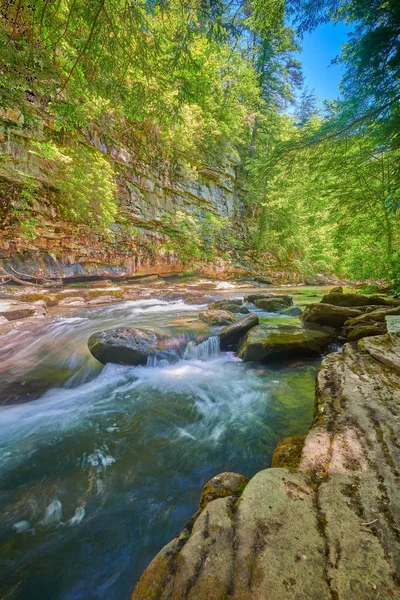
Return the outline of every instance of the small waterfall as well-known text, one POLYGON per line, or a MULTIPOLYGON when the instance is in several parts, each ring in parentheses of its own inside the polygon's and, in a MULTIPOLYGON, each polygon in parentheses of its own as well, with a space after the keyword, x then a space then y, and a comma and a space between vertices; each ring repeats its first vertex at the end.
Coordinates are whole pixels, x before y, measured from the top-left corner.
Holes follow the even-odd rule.
POLYGON ((211 336, 202 342, 198 344, 192 341, 187 344, 183 357, 186 360, 196 359, 199 360, 207 360, 218 355, 220 351, 220 340, 218 336, 211 336))
POLYGON ((171 364, 168 360, 164 358, 160 358, 156 355, 149 355, 147 359, 147 363, 146 366, 149 367, 163 367, 168 366, 171 364))
POLYGON ((62 517, 62 506, 61 501, 55 500, 49 504, 46 509, 44 518, 39 522, 39 526, 45 527, 50 525, 57 524, 61 521, 62 517))

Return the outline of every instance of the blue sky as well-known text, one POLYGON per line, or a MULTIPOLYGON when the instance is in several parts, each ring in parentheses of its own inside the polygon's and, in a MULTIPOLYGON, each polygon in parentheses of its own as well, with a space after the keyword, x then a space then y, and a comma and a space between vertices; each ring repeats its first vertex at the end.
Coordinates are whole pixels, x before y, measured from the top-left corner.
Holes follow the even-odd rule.
POLYGON ((303 49, 299 57, 303 65, 305 84, 310 90, 314 89, 315 95, 321 100, 337 98, 340 92, 339 86, 343 72, 343 68, 339 65, 330 65, 331 60, 340 54, 341 45, 347 40, 347 33, 351 30, 343 22, 336 25, 330 23, 320 26, 310 34, 305 34, 303 40, 303 49))

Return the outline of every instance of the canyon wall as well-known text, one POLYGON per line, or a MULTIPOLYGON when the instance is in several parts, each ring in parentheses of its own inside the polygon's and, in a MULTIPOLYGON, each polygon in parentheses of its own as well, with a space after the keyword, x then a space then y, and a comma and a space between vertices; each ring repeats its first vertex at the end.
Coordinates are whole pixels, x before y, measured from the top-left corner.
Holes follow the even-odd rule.
MULTIPOLYGON (((208 215, 231 222, 239 206, 235 159, 223 157, 219 165, 190 167, 182 161, 169 162, 157 153, 156 146, 145 154, 127 138, 115 141, 109 133, 103 136, 103 129, 93 124, 77 135, 62 134, 54 130, 54 123, 50 116, 36 109, 34 120, 28 121, 16 110, 3 110, 0 114, 0 265, 6 269, 38 276, 64 278, 81 276, 138 275, 154 273, 168 274, 197 266, 185 263, 169 243, 174 231, 176 215, 196 221, 208 215), (96 232, 90 223, 74 223, 62 217, 57 209, 57 197, 60 193, 55 186, 47 164, 34 150, 35 142, 44 143, 51 141, 61 148, 84 146, 105 157, 111 166, 117 187, 118 217, 109 227, 107 232, 96 232), (29 212, 25 211, 26 205, 21 197, 21 184, 31 181, 40 186, 40 194, 29 200, 29 212), (18 219, 12 219, 13 212, 18 214, 18 219)), ((224 260, 213 260, 216 273, 224 268, 224 260)))

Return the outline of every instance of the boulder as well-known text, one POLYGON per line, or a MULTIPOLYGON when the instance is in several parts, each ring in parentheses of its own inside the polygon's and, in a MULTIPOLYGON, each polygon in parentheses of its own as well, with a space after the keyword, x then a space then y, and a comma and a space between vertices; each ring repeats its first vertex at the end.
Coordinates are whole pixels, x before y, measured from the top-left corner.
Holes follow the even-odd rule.
POLYGON ((209 309, 212 310, 222 310, 230 312, 236 314, 240 313, 243 314, 247 314, 250 312, 247 307, 238 305, 238 304, 225 303, 221 303, 217 302, 219 303, 213 303, 209 305, 209 309))
POLYGON ((367 296, 359 294, 349 293, 350 294, 336 293, 330 293, 323 296, 321 303, 345 307, 363 307, 371 305, 392 306, 400 306, 400 301, 398 300, 386 298, 379 296, 367 296))
POLYGON ((235 322, 235 318, 233 314, 224 310, 207 310, 199 314, 199 318, 204 322, 212 326, 225 326, 235 322))
POLYGON ((345 345, 342 353, 331 353, 323 361, 317 380, 315 421, 304 440, 283 441, 278 463, 289 457, 289 468, 273 468, 258 472, 249 482, 240 496, 219 497, 204 504, 178 537, 164 547, 148 566, 132 595, 132 600, 209 600, 323 600, 400 599, 398 579, 400 496, 398 492, 400 465, 400 421, 397 417, 400 403, 400 373, 397 367, 399 355, 400 336, 379 336, 345 345), (293 472, 291 449, 295 449, 297 470, 293 472))
POLYGON ((228 304, 231 305, 235 305, 240 307, 243 303, 241 299, 227 299, 229 298, 221 300, 215 301, 211 304, 210 305, 210 309, 211 307, 216 308, 221 308, 228 304))
POLYGON ((387 307, 378 308, 374 307, 374 309, 364 313, 356 317, 347 320, 344 324, 346 327, 350 327, 367 325, 371 325, 375 323, 384 322, 387 316, 392 315, 400 315, 400 307, 387 308, 387 307))
POLYGON ((283 438, 276 447, 271 460, 271 468, 278 468, 285 467, 291 469, 297 468, 300 463, 303 448, 305 440, 305 436, 293 436, 291 437, 283 438))
POLYGON ((333 293, 343 293, 343 287, 341 286, 335 286, 337 287, 333 287, 330 291, 331 295, 333 293))
POLYGON ((249 314, 229 326, 224 328, 219 334, 220 339, 221 349, 225 349, 229 347, 237 345, 246 332, 259 324, 259 316, 255 313, 249 313, 249 314))
POLYGON ((17 320, 21 319, 35 315, 38 307, 32 304, 15 301, 0 301, 0 316, 2 316, 9 321, 17 320))
POLYGON ((362 310, 347 307, 337 306, 331 304, 319 303, 314 303, 307 306, 307 308, 302 313, 301 318, 304 323, 310 323, 338 328, 342 327, 343 325, 349 318, 356 317, 362 314, 362 310))
POLYGON ((381 323, 377 323, 370 325, 364 325, 351 328, 346 332, 346 337, 349 342, 359 340, 363 338, 377 335, 381 335, 387 333, 387 328, 385 322, 381 323))
MULTIPOLYGON (((286 309, 290 305, 288 301, 284 299, 272 298, 264 298, 262 299, 258 299, 253 302, 259 308, 268 312, 280 312, 286 309)), ((291 303, 293 301, 290 299, 291 303)))
POLYGON ((119 296, 107 295, 101 295, 89 301, 90 306, 91 305, 100 305, 104 304, 113 303, 121 299, 119 296))
POLYGON ((202 509, 210 502, 218 498, 223 498, 229 496, 240 496, 247 484, 249 480, 248 478, 240 474, 232 472, 225 472, 216 476, 209 480, 203 488, 200 499, 200 508, 202 509))
POLYGON ((283 301, 281 302, 286 302, 286 305, 289 306, 293 304, 293 297, 289 295, 281 295, 272 293, 268 294, 259 293, 257 294, 252 294, 245 296, 244 300, 245 302, 254 303, 258 300, 269 299, 275 299, 283 301))
POLYGON ((317 329, 302 328, 288 325, 282 325, 277 328, 272 328, 267 324, 262 324, 253 328, 246 334, 241 343, 238 350, 238 355, 243 361, 262 362, 268 359, 291 356, 302 356, 306 354, 320 354, 324 348, 329 345, 334 336, 334 331, 329 328, 317 329))
POLYGON ((178 347, 177 341, 149 330, 136 328, 122 328, 124 327, 107 330, 92 334, 88 341, 88 347, 92 355, 100 362, 104 364, 109 363, 113 363, 131 365, 143 365, 147 363, 148 357, 153 355, 172 356, 177 353, 178 347))
POLYGON ((59 302, 58 306, 85 306, 86 304, 85 299, 82 297, 67 297, 59 302))

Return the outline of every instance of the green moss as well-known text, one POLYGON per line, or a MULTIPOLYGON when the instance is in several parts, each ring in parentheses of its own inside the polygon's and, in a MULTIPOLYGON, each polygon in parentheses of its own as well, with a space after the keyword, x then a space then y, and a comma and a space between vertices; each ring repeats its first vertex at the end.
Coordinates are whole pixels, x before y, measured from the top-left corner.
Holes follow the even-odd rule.
POLYGON ((277 468, 284 467, 290 470, 296 470, 300 463, 306 436, 292 436, 294 437, 283 438, 278 444, 271 459, 271 468, 277 468))

